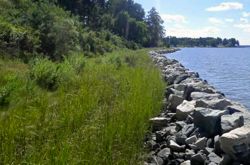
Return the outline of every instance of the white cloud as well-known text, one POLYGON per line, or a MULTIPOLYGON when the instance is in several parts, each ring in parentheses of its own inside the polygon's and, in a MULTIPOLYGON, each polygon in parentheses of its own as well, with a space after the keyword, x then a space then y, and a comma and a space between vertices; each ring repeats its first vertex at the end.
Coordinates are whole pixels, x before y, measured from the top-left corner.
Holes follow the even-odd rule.
POLYGON ((190 37, 194 38, 203 37, 217 37, 219 35, 220 29, 215 27, 206 27, 199 29, 192 29, 185 27, 181 27, 183 28, 168 28, 168 33, 166 33, 170 36, 183 37, 190 37))
POLYGON ((239 10, 243 9, 243 4, 242 4, 238 2, 225 2, 221 3, 219 5, 210 7, 206 9, 206 11, 213 12, 221 11, 234 10, 239 10))
POLYGON ((223 21, 217 18, 211 17, 207 20, 212 24, 215 25, 219 25, 223 24, 223 21))
POLYGON ((163 19, 165 23, 178 23, 178 24, 182 23, 186 23, 187 22, 185 17, 183 15, 173 14, 161 14, 161 18, 163 19))
POLYGON ((245 23, 245 24, 249 22, 248 19, 244 18, 240 18, 240 22, 245 23))
POLYGON ((225 21, 231 23, 235 22, 234 21, 234 19, 230 18, 226 18, 225 21))
POLYGON ((250 32, 250 24, 235 24, 234 27, 241 29, 245 32, 250 32))
POLYGON ((242 15, 244 17, 250 17, 250 12, 243 12, 242 15))

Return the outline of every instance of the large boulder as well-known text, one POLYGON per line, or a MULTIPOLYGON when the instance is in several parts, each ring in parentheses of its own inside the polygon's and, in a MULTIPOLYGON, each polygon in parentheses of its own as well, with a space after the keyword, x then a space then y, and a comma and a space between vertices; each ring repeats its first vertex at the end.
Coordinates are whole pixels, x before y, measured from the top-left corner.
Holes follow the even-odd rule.
POLYGON ((207 100, 218 99, 222 99, 224 96, 218 93, 212 93, 198 92, 192 92, 190 97, 191 97, 192 100, 197 100, 202 99, 207 100))
POLYGON ((215 98, 211 100, 207 100, 201 99, 196 101, 196 106, 199 107, 204 107, 214 109, 223 109, 223 110, 227 108, 228 106, 232 105, 231 101, 230 101, 226 99, 215 99, 215 98))
POLYGON ((220 138, 221 149, 232 158, 236 160, 239 160, 243 162, 248 162, 245 164, 250 164, 250 127, 248 126, 243 126, 245 127, 238 128, 231 131, 222 135, 220 138))
POLYGON ((194 101, 188 101, 184 100, 181 104, 177 106, 176 110, 176 114, 177 120, 185 120, 188 116, 189 115, 194 111, 196 102, 194 101))
POLYGON ((235 113, 231 115, 223 115, 221 118, 221 123, 222 133, 225 133, 230 131, 239 127, 241 127, 245 124, 244 123, 243 113, 235 113))
POLYGON ((221 133, 221 116, 229 113, 225 110, 215 110, 207 108, 196 108, 193 114, 193 118, 194 124, 195 126, 200 128, 201 131, 204 131, 205 135, 209 137, 214 136, 221 133))

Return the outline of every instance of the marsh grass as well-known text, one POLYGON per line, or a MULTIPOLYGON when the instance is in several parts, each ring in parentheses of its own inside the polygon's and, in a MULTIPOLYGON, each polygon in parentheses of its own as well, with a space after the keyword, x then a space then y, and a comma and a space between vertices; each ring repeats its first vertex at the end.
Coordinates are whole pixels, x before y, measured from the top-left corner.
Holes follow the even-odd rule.
POLYGON ((4 87, 13 82, 6 77, 11 76, 15 78, 15 85, 8 97, 8 105, 0 106, 0 164, 88 164, 93 165, 98 164, 141 164, 140 159, 143 153, 143 139, 148 127, 148 119, 160 111, 164 85, 159 71, 153 64, 147 54, 147 50, 132 51, 128 50, 122 50, 100 57, 84 59, 78 56, 74 57, 77 61, 71 59, 59 64, 49 64, 60 66, 65 74, 60 74, 61 78, 71 76, 64 81, 57 84, 58 86, 56 90, 52 91, 40 87, 36 80, 30 76, 33 66, 11 61, 4 60, 0 60, 0 87, 4 87))

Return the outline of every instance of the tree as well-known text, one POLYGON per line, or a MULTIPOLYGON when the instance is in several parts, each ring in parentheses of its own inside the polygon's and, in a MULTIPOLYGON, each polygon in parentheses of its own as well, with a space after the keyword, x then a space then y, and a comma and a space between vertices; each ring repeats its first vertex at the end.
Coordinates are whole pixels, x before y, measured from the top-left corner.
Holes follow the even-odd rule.
POLYGON ((164 23, 159 14, 154 7, 149 11, 146 21, 148 26, 150 37, 149 46, 154 47, 158 46, 161 40, 164 36, 165 32, 164 28, 162 24, 164 23))

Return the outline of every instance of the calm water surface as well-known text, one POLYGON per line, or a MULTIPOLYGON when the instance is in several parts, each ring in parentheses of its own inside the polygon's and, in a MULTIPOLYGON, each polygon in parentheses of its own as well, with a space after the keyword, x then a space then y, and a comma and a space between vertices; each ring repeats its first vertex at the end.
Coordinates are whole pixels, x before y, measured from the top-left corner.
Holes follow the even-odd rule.
POLYGON ((175 59, 182 63, 184 66, 192 71, 198 72, 201 78, 207 80, 209 84, 213 85, 217 89, 225 94, 229 98, 239 102, 246 106, 250 110, 250 48, 185 48, 181 50, 181 51, 166 55, 170 58, 175 59))

